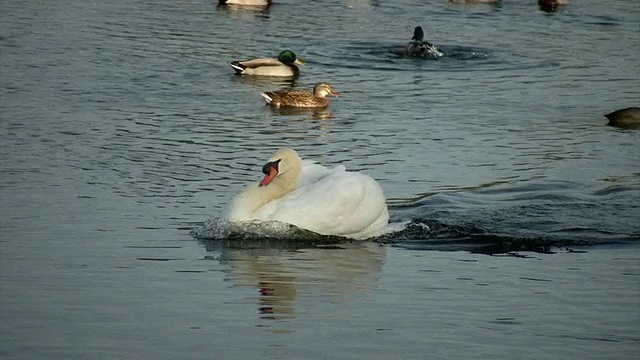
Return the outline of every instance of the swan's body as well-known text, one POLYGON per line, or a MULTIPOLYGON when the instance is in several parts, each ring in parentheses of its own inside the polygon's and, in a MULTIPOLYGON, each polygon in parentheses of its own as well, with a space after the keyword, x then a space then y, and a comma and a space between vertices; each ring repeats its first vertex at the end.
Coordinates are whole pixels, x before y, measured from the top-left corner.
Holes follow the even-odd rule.
POLYGON ((261 58, 239 61, 234 61, 230 63, 231 67, 235 70, 237 75, 271 76, 282 77, 291 77, 298 76, 300 72, 297 65, 303 64, 303 61, 297 58, 296 54, 290 50, 286 50, 281 52, 277 58, 261 58))
POLYGON ((330 169, 311 162, 301 160, 293 149, 282 149, 274 154, 268 163, 262 169, 266 175, 259 185, 250 185, 232 200, 227 219, 232 222, 257 220, 266 221, 280 221, 325 235, 335 235, 358 239, 363 239, 378 236, 386 232, 389 218, 386 202, 382 189, 374 179, 364 174, 346 171, 343 165, 330 169))
POLYGON ((325 83, 317 83, 314 87, 313 91, 293 89, 295 90, 287 90, 275 91, 260 93, 268 105, 277 108, 291 107, 294 108, 321 108, 329 105, 329 101, 326 96, 338 96, 341 94, 329 84, 325 83))
POLYGON ((434 45, 424 40, 424 30, 419 26, 414 29, 414 34, 411 40, 407 45, 406 50, 406 55, 413 57, 417 57, 438 58, 444 56, 444 53, 438 48, 434 45))

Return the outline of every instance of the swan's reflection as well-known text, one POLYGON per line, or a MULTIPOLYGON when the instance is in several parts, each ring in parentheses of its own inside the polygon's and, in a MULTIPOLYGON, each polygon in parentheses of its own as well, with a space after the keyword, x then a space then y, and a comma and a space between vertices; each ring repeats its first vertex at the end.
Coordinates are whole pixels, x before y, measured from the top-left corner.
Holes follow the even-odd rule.
POLYGON ((227 279, 237 285, 255 287, 257 291, 256 302, 261 319, 288 319, 296 316, 296 306, 311 299, 317 304, 318 297, 323 303, 333 302, 338 298, 368 291, 377 280, 383 263, 385 248, 378 243, 366 242, 350 242, 337 245, 302 249, 268 248, 241 249, 222 246, 220 261, 228 266, 227 279))

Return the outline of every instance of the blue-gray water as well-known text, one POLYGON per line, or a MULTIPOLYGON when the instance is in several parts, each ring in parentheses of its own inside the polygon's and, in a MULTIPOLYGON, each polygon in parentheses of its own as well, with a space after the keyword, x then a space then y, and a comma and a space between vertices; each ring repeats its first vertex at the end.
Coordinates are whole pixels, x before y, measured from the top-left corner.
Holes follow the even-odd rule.
POLYGON ((534 0, 505 1, 499 5, 454 5, 444 1, 277 1, 268 9, 218 9, 216 1, 1 1, 0 6, 0 152, 2 162, 0 228, 0 357, 8 359, 52 359, 146 358, 155 359, 328 359, 458 359, 462 358, 545 359, 633 359, 640 350, 640 132, 607 127, 603 113, 640 104, 640 6, 636 0, 576 1, 552 15, 540 12, 534 0), (264 160, 278 147, 293 146, 303 157, 368 173, 384 187, 393 222, 410 221, 404 230, 379 240, 318 247, 278 240, 230 238, 219 221, 230 198, 247 183, 258 180, 264 160), (293 86, 307 88, 319 81, 331 82, 342 93, 325 113, 282 114, 264 107, 259 92, 292 85, 234 76, 228 61, 276 54, 287 47, 307 61, 293 86), (441 47, 448 55, 437 61, 404 58, 396 55, 418 24, 425 28, 427 39, 441 47))

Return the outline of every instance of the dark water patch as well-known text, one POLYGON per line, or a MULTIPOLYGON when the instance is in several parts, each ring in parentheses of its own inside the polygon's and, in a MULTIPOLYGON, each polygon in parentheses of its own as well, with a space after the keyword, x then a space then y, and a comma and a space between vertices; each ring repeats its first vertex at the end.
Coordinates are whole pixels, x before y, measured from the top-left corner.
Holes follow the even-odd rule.
POLYGON ((584 193, 584 185, 569 181, 536 181, 513 185, 434 194, 398 201, 391 206, 392 220, 412 222, 392 240, 409 243, 402 245, 414 248, 443 248, 442 239, 447 239, 450 245, 456 244, 464 249, 471 244, 488 246, 487 251, 498 252, 526 250, 547 252, 556 247, 640 242, 640 228, 636 225, 640 212, 640 207, 627 200, 638 196, 637 188, 633 186, 619 186, 596 192, 595 196, 584 193), (429 229, 425 234, 423 228, 429 229))
POLYGON ((552 280, 536 278, 528 277, 520 277, 520 279, 525 280, 540 282, 551 282, 552 280))
POLYGON ((586 251, 582 250, 571 249, 567 249, 565 250, 569 253, 586 253, 586 251))
POLYGON ((499 254, 523 251, 529 251, 543 253, 553 253, 557 248, 569 246, 582 246, 594 244, 592 242, 576 239, 556 238, 548 236, 531 236, 495 234, 471 224, 467 225, 453 225, 434 220, 414 220, 403 229, 395 233, 384 236, 381 241, 394 245, 392 246, 415 250, 462 251, 487 254, 499 254))
POLYGON ((576 13, 570 14, 568 13, 565 19, 571 22, 578 23, 584 25, 591 25, 607 27, 613 27, 620 26, 623 20, 612 16, 604 15, 595 15, 580 13, 576 13))
POLYGON ((509 317, 508 317, 505 317, 501 318, 497 318, 494 320, 489 322, 496 324, 515 325, 519 325, 523 323, 515 320, 517 319, 509 317))
MULTIPOLYGON (((599 189, 593 192, 593 195, 598 196, 611 196, 619 194, 625 194, 629 192, 637 189, 637 186, 619 185, 614 185, 601 189, 599 189)), ((635 185, 640 185, 640 175, 634 180, 639 183, 635 185)))
MULTIPOLYGON (((448 224, 435 220, 420 219, 402 225, 400 230, 369 240, 401 248, 415 250, 450 251, 466 251, 485 254, 515 254, 522 251, 545 253, 552 253, 563 247, 572 246, 586 246, 601 243, 578 238, 574 239, 562 237, 544 236, 527 236, 492 233, 472 224, 464 225, 448 224)), ((341 245, 357 241, 342 237, 322 235, 287 224, 279 222, 250 222, 242 224, 230 224, 216 218, 191 231, 192 236, 199 240, 210 252, 223 248, 251 249, 256 248, 294 249, 321 247, 340 249, 341 245)))
POLYGON ((135 258, 138 260, 147 261, 152 261, 165 262, 179 260, 183 260, 185 259, 173 258, 158 258, 144 257, 135 258))
MULTIPOLYGON (((602 342, 611 342, 616 343, 621 342, 619 341, 621 340, 608 338, 591 336, 580 336, 560 335, 556 335, 553 337, 581 340, 602 342)), ((637 341, 637 338, 633 340, 637 341)))
POLYGON ((363 42, 338 42, 329 45, 321 44, 311 45, 304 55, 308 62, 330 67, 390 71, 481 71, 529 69, 558 66, 558 63, 544 59, 533 58, 512 52, 471 46, 437 44, 446 55, 436 59, 405 56, 405 49, 403 45, 383 43, 363 42))

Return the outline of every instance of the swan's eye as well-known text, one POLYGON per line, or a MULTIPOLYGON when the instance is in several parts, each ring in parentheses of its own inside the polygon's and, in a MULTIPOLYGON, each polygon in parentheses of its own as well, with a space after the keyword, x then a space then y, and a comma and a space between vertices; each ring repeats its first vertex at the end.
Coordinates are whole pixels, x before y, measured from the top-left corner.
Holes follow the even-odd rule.
POLYGON ((275 168, 277 172, 278 170, 278 166, 281 160, 282 159, 278 159, 278 160, 266 163, 263 167, 262 170, 263 174, 269 174, 271 168, 275 168))

